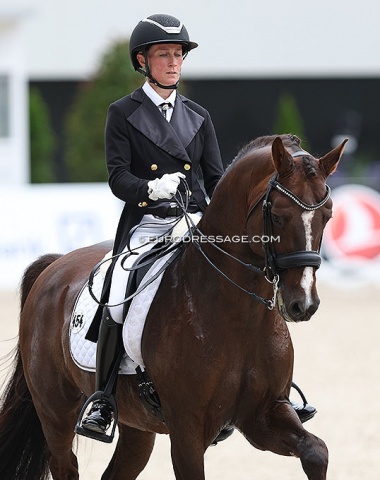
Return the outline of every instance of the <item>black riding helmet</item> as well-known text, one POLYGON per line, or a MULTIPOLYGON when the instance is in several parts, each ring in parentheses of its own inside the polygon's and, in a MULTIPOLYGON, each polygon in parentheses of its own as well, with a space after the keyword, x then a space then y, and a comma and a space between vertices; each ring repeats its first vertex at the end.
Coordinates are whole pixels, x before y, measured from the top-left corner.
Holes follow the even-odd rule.
POLYGON ((172 43, 181 44, 183 47, 183 55, 186 56, 189 51, 197 47, 197 43, 190 41, 187 30, 180 20, 170 15, 164 14, 154 14, 140 21, 133 31, 131 35, 129 47, 130 49, 130 56, 134 69, 150 79, 150 81, 161 88, 170 89, 178 88, 178 81, 175 85, 165 86, 158 83, 150 74, 147 56, 147 52, 150 46, 155 44, 172 43), (141 67, 137 59, 137 55, 140 51, 145 57, 146 69, 141 67))

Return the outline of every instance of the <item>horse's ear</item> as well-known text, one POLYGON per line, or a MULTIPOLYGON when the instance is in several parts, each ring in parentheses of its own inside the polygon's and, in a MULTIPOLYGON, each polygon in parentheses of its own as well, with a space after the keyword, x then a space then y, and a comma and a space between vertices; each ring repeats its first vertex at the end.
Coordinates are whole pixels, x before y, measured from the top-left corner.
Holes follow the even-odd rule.
POLYGON ((287 151, 284 147, 282 141, 280 137, 276 137, 272 144, 272 155, 273 161, 275 168, 279 175, 284 175, 290 172, 294 166, 294 162, 292 157, 287 151))
POLYGON ((343 142, 328 153, 326 155, 319 159, 319 167, 326 178, 333 173, 336 169, 338 165, 340 159, 344 151, 345 145, 348 140, 346 138, 343 142))

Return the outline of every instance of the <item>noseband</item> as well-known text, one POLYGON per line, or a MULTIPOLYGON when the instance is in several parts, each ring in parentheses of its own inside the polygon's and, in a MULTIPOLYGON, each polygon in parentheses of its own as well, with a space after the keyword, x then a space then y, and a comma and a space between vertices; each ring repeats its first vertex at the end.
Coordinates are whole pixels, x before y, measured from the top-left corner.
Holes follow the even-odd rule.
MULTIPOLYGON (((317 251, 301 251, 277 255, 274 250, 272 241, 264 243, 265 263, 266 277, 271 280, 279 274, 277 272, 294 268, 312 267, 318 269, 321 263, 320 250, 320 245, 317 251)), ((331 192, 330 187, 326 184, 326 194, 322 201, 316 204, 307 204, 289 190, 277 182, 277 172, 269 182, 267 190, 265 194, 262 207, 263 221, 263 232, 266 237, 270 239, 273 237, 272 232, 271 209, 270 195, 273 190, 276 190, 290 199, 304 210, 309 211, 314 211, 320 208, 329 200, 331 192)), ((247 221, 253 210, 253 208, 249 211, 247 221)))

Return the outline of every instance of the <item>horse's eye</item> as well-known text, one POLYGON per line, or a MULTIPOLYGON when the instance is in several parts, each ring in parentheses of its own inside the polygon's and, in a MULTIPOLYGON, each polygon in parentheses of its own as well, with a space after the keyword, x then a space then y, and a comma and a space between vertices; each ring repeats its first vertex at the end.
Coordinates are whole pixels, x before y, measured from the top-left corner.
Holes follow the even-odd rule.
POLYGON ((272 213, 271 216, 273 224, 277 226, 282 227, 284 224, 284 219, 283 217, 272 213))

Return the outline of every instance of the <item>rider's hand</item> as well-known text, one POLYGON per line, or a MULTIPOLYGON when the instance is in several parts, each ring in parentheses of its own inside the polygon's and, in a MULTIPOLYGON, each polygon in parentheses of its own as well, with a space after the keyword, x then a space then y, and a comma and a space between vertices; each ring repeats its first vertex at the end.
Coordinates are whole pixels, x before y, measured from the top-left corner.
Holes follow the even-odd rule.
POLYGON ((185 174, 178 172, 170 174, 164 174, 161 178, 157 178, 154 180, 148 182, 148 190, 149 198, 154 201, 160 199, 170 199, 176 194, 178 187, 181 178, 185 178, 185 174))

